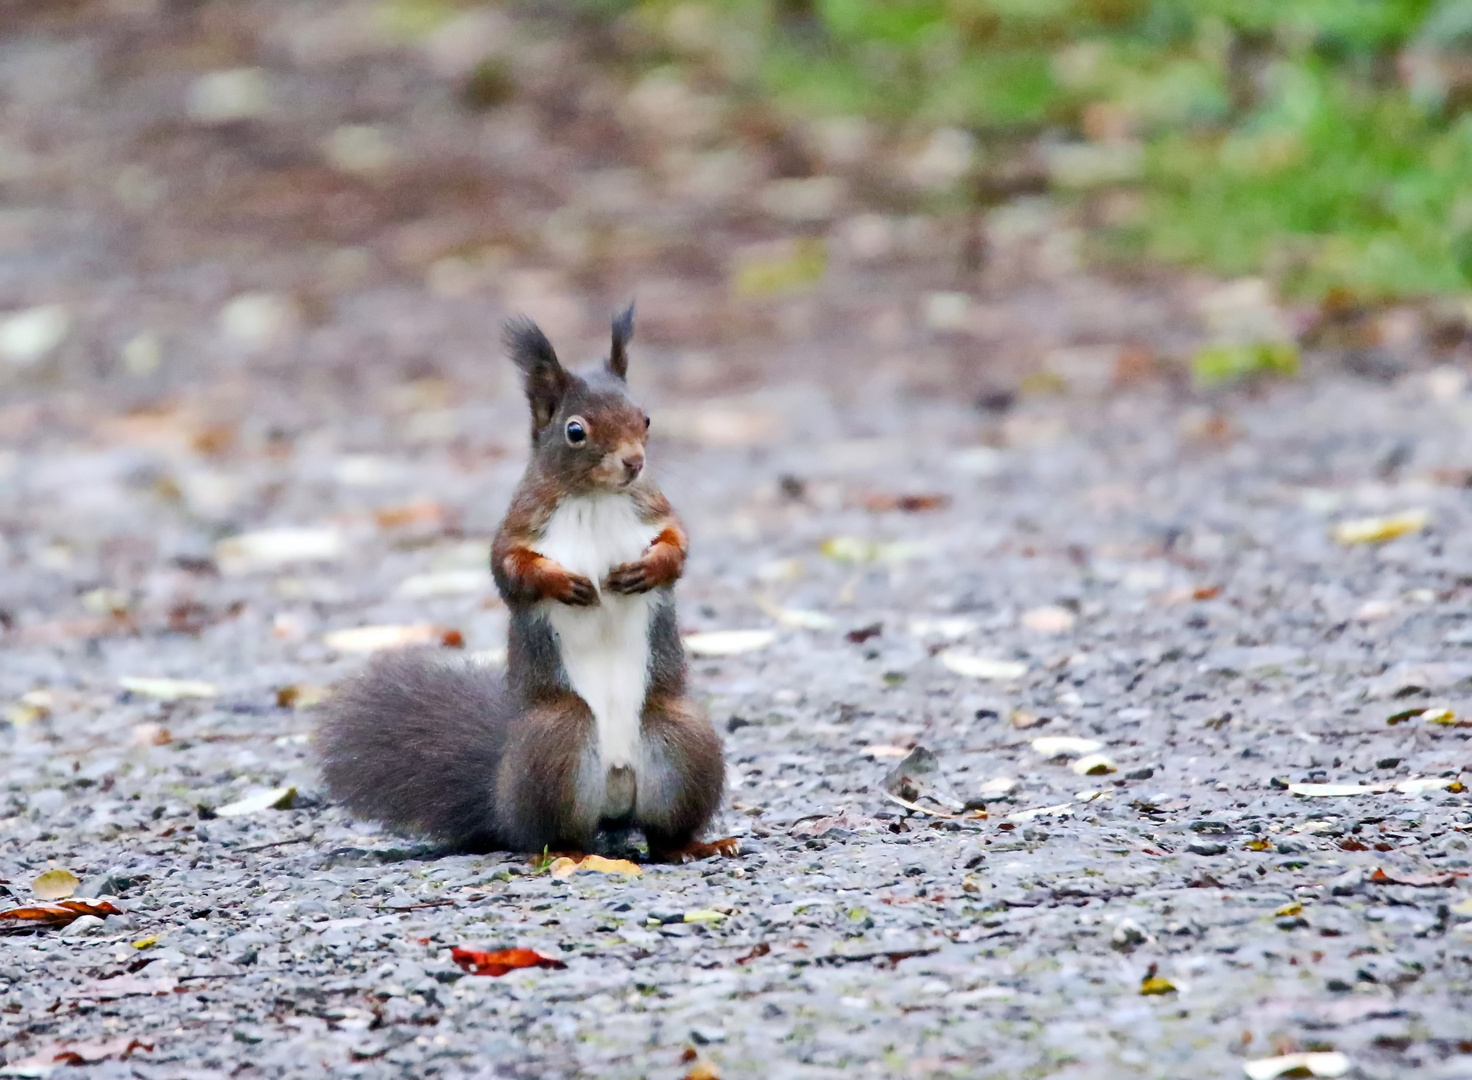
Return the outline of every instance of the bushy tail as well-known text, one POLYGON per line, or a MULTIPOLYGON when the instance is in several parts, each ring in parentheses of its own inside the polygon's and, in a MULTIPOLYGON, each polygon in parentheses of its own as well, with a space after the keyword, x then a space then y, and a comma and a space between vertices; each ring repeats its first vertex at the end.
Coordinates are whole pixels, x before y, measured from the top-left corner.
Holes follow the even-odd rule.
POLYGON ((510 714, 501 676, 482 665, 428 651, 411 651, 380 656, 367 670, 342 686, 325 705, 316 738, 325 778, 333 796, 356 815, 464 847, 486 849, 494 846, 494 787, 510 714))

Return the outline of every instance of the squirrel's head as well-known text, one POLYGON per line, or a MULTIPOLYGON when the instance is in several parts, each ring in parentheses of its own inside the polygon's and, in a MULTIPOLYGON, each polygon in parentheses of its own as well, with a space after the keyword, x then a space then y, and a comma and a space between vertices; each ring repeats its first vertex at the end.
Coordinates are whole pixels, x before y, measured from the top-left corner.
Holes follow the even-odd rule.
POLYGON ((612 321, 612 339, 609 355, 601 367, 580 374, 564 370, 544 332, 528 318, 517 318, 506 323, 504 339, 512 360, 522 372, 531 414, 532 449, 537 466, 571 491, 619 490, 636 482, 644 466, 649 417, 627 396, 627 347, 633 333, 633 308, 632 304, 612 321))

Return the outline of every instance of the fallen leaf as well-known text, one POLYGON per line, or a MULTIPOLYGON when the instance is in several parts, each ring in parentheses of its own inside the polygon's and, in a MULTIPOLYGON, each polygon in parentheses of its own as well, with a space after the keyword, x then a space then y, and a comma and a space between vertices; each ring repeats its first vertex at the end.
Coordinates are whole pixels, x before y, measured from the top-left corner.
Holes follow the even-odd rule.
POLYGON ((1034 820, 1040 817, 1047 817, 1070 814, 1074 809, 1071 803, 1063 803, 1050 806, 1030 808, 1012 813, 1007 816, 1006 821, 1010 823, 1020 823, 1034 820))
POLYGON ((1046 725, 1051 722, 1051 718, 1037 715, 1021 708, 1017 708, 1011 711, 1008 718, 1010 724, 1014 729, 1025 730, 1046 725))
POLYGON ((712 923, 721 921, 728 917, 728 914, 712 909, 695 909, 684 913, 684 923, 712 923))
POLYGON ((153 935, 132 942, 131 945, 134 949, 141 950, 149 948, 157 944, 160 939, 157 935, 153 935))
POLYGON ((1258 851, 1266 851, 1271 849, 1273 845, 1270 840, 1262 839, 1254 839, 1245 843, 1244 846, 1247 850, 1258 851))
POLYGON ((578 871, 590 871, 608 874, 617 874, 633 877, 642 875, 643 871, 638 865, 628 860, 607 858, 593 853, 578 860, 566 857, 558 858, 550 864, 549 869, 553 878, 564 879, 578 871))
POLYGON ((757 959, 770 954, 771 950, 770 944, 763 942, 757 944, 746 954, 736 960, 736 964, 743 966, 757 959))
POLYGON ((1419 717, 1424 721, 1444 726, 1466 726, 1457 720, 1455 713, 1451 709, 1443 708, 1426 709, 1419 717))
POLYGON ((874 562, 901 563, 917 557, 929 551, 929 544, 919 541, 903 541, 881 542, 850 536, 837 536, 824 540, 820 545, 820 553, 834 561, 846 564, 860 564, 874 562))
POLYGON ((215 548, 216 561, 221 571, 227 574, 243 574, 293 563, 331 561, 340 558, 344 550, 343 537, 337 529, 328 527, 280 527, 242 534, 220 541, 215 548))
POLYGON ((542 954, 532 949, 518 948, 489 952, 453 947, 451 951, 453 961, 469 974, 500 977, 513 970, 535 967, 554 969, 564 969, 567 965, 562 961, 542 954))
POLYGON ((123 676, 119 681, 120 686, 128 692, 167 701, 175 701, 190 698, 209 698, 217 696, 219 691, 215 685, 206 681, 181 679, 123 676))
POLYGON ((942 510, 949 506, 952 501, 950 495, 940 494, 901 495, 886 493, 871 493, 863 496, 863 505, 869 511, 878 513, 896 511, 907 513, 921 513, 942 510))
POLYGON ((340 652, 374 652, 383 650, 421 646, 438 646, 460 648, 464 646, 464 638, 458 630, 433 624, 414 624, 410 625, 375 625, 342 630, 326 634, 322 640, 328 647, 340 652))
POLYGON ((683 1080, 721 1080, 720 1073, 714 1064, 707 1060, 703 1059, 697 1061, 685 1076, 683 1080))
POLYGON ((60 868, 54 868, 39 875, 32 883, 32 891, 37 898, 47 901, 65 899, 73 895, 81 883, 80 879, 70 871, 60 868))
POLYGON ((322 703, 329 696, 330 691, 328 687, 306 684, 291 684, 278 689, 276 696, 277 707, 298 710, 311 709, 322 703))
POLYGON ((1067 633, 1074 628, 1076 621, 1076 614, 1064 607, 1050 605, 1031 609, 1021 615, 1021 623, 1025 628, 1039 632, 1053 634, 1067 633))
POLYGON ((1406 874, 1395 872, 1388 873, 1382 868, 1378 868, 1366 879, 1374 884, 1397 885, 1415 887, 1444 887, 1452 885, 1459 878, 1469 876, 1464 872, 1448 872, 1440 874, 1406 874))
POLYGON ((1103 743, 1098 740, 1072 736, 1041 736, 1031 740, 1030 745, 1034 751, 1047 758, 1062 756, 1080 756, 1092 754, 1102 748, 1103 743))
POLYGON ((966 807, 943 777, 937 756, 924 746, 917 746, 886 775, 883 782, 885 792, 893 799, 911 807, 922 799, 928 799, 956 813, 966 807))
POLYGON ((1386 792, 1391 789, 1389 784, 1376 785, 1319 783, 1293 783, 1288 785, 1289 794, 1307 797, 1344 797, 1386 792))
POLYGON ((1335 528, 1333 534, 1335 541, 1345 545, 1383 543, 1409 533, 1417 533, 1425 529, 1430 519, 1429 511, 1422 509, 1417 509, 1394 515, 1349 520, 1339 523, 1335 528))
POLYGON ((31 905, 0 912, 0 931, 14 931, 32 928, 57 928, 66 926, 81 916, 88 915, 104 918, 123 913, 109 902, 90 900, 68 900, 31 905))
POLYGON ((379 527, 384 529, 397 528, 413 525, 431 524, 442 527, 451 519, 451 512, 442 504, 432 500, 420 500, 379 510, 374 513, 374 520, 379 527))
POLYGON ((1008 681, 1018 679, 1027 673, 1028 667, 1025 663, 978 656, 949 648, 938 655, 942 665, 956 674, 985 681, 1008 681))
POLYGON ((296 797, 297 792, 295 787, 281 787, 257 792, 236 801, 214 809, 215 815, 221 817, 241 816, 273 809, 289 809, 296 797))
POLYGON ((878 622, 849 631, 844 635, 847 641, 854 644, 862 644, 873 638, 881 635, 883 630, 883 624, 878 622))
POLYGON ((1117 772, 1117 767, 1111 759, 1105 755, 1096 753, 1083 756, 1073 763, 1070 767, 1077 775, 1104 775, 1117 772))
POLYGON ((782 625, 798 629, 821 630, 833 629, 837 621, 831 616, 819 611, 805 609, 783 608, 759 597, 757 604, 764 612, 782 625))
POLYGON ((1350 1059, 1340 1051, 1295 1053, 1245 1062, 1243 1068, 1248 1080, 1274 1080, 1278 1077, 1293 1075, 1326 1078, 1335 1078, 1345 1075, 1351 1067, 1350 1059))
POLYGON ((135 725, 132 730, 131 737, 131 744, 136 747, 169 745, 172 741, 172 736, 168 729, 159 723, 150 721, 135 725))
POLYGON ((668 861, 682 864, 717 857, 733 858, 741 855, 740 842, 737 837, 726 837, 707 842, 692 841, 679 851, 667 857, 668 861))
POLYGON ((1458 781, 1454 778, 1411 777, 1394 783, 1394 791, 1406 794, 1420 794, 1431 791, 1444 790, 1450 790, 1458 781))
POLYGON ((775 640, 775 632, 770 630, 726 630, 690 634, 683 637, 686 650, 694 656, 715 657, 729 656, 758 651, 767 647, 775 640))
POLYGON ((1141 983, 1139 993, 1143 996, 1155 996, 1176 993, 1177 989, 1170 981, 1158 975, 1158 964, 1151 963, 1141 983))
POLYGON ((1298 902, 1291 902, 1277 909, 1272 913, 1276 917, 1288 917, 1300 915, 1304 911, 1302 903, 1298 902))

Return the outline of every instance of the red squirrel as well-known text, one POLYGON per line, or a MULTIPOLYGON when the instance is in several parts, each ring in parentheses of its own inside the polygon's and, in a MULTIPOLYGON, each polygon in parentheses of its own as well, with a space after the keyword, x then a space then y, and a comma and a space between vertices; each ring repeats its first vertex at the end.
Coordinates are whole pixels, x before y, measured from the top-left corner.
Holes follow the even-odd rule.
POLYGON ((328 788, 351 812, 471 850, 590 850, 600 831, 642 829, 653 858, 674 858, 695 841, 718 807, 724 789, 723 747, 706 715, 686 694, 686 666, 677 626, 673 587, 684 569, 688 540, 680 521, 645 471, 648 416, 629 398, 626 378, 633 306, 613 319, 611 351, 600 369, 577 374, 563 368, 545 334, 529 319, 506 324, 505 345, 522 374, 531 414, 531 460, 491 547, 492 576, 510 612, 506 678, 481 665, 422 651, 384 655, 326 703, 317 738, 328 788))

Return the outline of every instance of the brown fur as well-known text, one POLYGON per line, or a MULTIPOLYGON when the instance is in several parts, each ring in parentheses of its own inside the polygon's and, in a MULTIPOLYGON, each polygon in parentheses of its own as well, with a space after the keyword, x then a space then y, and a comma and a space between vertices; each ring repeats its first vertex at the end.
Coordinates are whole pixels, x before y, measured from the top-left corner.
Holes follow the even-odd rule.
POLYGON ((685 668, 671 591, 683 571, 689 539, 667 500, 644 474, 648 418, 626 395, 627 347, 633 332, 632 307, 614 320, 609 358, 601 371, 579 376, 564 370, 541 329, 523 319, 507 324, 506 342, 524 378, 531 419, 532 459, 492 544, 491 570, 512 615, 505 684, 482 669, 450 665, 429 654, 409 654, 381 659, 329 703, 319 736, 329 788, 356 813, 468 846, 499 846, 516 850, 587 849, 602 827, 640 826, 655 857, 675 857, 693 841, 717 810, 725 783, 721 744, 708 719, 685 694, 685 668), (582 607, 600 602, 594 583, 538 553, 537 546, 561 499, 598 492, 619 492, 634 500, 640 520, 660 530, 641 559, 610 569, 602 585, 620 594, 660 591, 651 613, 649 687, 641 719, 641 745, 654 766, 650 782, 636 796, 633 821, 601 822, 601 805, 582 805, 600 786, 580 783, 586 769, 598 767, 595 720, 587 705, 568 685, 554 632, 538 606, 548 600, 582 607), (584 438, 571 440, 568 425, 575 422, 584 438))

